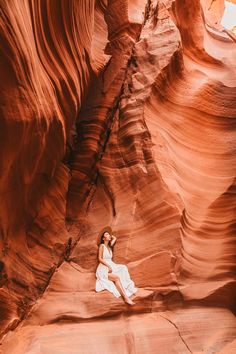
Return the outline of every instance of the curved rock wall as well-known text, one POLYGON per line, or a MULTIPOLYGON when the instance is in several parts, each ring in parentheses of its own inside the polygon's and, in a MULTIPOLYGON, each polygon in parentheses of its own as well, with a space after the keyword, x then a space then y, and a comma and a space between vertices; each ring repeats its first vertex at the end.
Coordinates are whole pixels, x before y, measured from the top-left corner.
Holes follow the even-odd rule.
POLYGON ((114 339, 119 341, 117 352, 150 353, 157 346, 169 353, 180 352, 221 352, 225 344, 233 348, 236 326, 231 310, 235 310, 235 143, 236 46, 230 35, 210 26, 213 17, 219 19, 222 2, 218 1, 210 11, 207 1, 191 0, 158 0, 38 1, 14 1, 1 3, 1 41, 2 45, 1 68, 1 143, 1 198, 0 214, 1 226, 1 326, 3 334, 19 326, 4 339, 3 353, 39 353, 42 345, 45 353, 59 353, 68 348, 70 354, 79 346, 87 353, 101 352, 110 353, 114 348, 114 339), (127 265, 139 291, 135 305, 131 310, 109 293, 95 293, 94 289, 97 260, 97 234, 104 224, 111 224, 118 239, 113 260, 127 265), (210 339, 204 337, 203 317, 209 317, 210 339), (88 331, 94 334, 94 342, 84 343, 80 335, 88 331), (191 335, 185 335, 188 318, 192 320, 191 335), (104 337, 98 344, 97 339, 103 335, 108 330, 110 339, 104 337), (109 333, 108 326, 118 329, 119 334, 109 333), (145 324, 146 332, 140 335, 141 321, 145 324), (174 344, 168 348, 168 334, 174 344), (214 327, 215 322, 223 324, 221 329, 214 327), (66 340, 57 342, 63 332, 66 340), (115 315, 122 316, 118 318, 104 319, 115 315), (72 332, 78 334, 78 339, 74 339, 72 332), (90 318, 91 326, 85 323, 90 318), (45 343, 45 332, 49 336, 45 343), (201 324, 202 331, 196 332, 201 324))
POLYGON ((93 78, 97 76, 108 59, 103 50, 106 42, 107 28, 103 15, 102 5, 93 1, 58 1, 38 1, 20 1, 0 2, 1 17, 0 21, 1 33, 1 62, 0 66, 1 78, 1 127, 0 131, 1 151, 0 167, 1 173, 0 191, 1 195, 0 217, 1 223, 1 255, 4 285, 1 289, 3 305, 2 328, 10 322, 14 326, 18 318, 22 316, 29 305, 44 289, 51 274, 57 265, 64 251, 67 240, 71 238, 65 226, 65 210, 69 176, 69 169, 63 161, 69 161, 71 148, 74 143, 74 127, 77 115, 93 78), (10 297, 9 316, 5 306, 10 297), (19 308, 18 312, 12 310, 16 301, 19 308))

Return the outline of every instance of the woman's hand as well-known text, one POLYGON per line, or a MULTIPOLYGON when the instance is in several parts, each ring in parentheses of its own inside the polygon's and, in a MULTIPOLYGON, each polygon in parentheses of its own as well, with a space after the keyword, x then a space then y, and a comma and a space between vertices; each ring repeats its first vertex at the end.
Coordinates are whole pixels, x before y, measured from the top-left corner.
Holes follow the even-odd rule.
POLYGON ((112 268, 110 267, 108 267, 108 272, 111 273, 112 272, 112 268))
POLYGON ((111 235, 111 240, 110 243, 112 247, 115 243, 117 238, 113 235, 111 235))

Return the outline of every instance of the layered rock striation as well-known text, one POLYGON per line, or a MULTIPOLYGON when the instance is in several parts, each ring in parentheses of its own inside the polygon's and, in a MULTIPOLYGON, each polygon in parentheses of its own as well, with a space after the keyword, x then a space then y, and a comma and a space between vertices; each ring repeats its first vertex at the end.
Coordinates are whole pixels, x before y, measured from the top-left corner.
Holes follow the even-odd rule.
POLYGON ((1 238, 1 277, 0 300, 2 353, 76 353, 79 347, 81 353, 177 353, 194 352, 233 353, 236 324, 234 316, 236 288, 235 267, 235 185, 236 49, 233 34, 223 31, 219 25, 224 3, 195 0, 129 0, 13 1, 0 3, 1 53, 1 138, 1 195, 0 216, 1 238), (139 290, 136 296, 136 305, 130 308, 107 292, 95 293, 95 272, 97 265, 97 234, 105 224, 111 225, 117 237, 113 261, 126 264, 139 290))

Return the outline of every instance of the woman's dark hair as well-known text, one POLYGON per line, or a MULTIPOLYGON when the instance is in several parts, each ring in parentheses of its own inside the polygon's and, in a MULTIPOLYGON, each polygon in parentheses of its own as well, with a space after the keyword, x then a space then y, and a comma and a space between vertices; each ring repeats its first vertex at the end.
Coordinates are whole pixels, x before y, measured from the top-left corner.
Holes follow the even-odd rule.
MULTIPOLYGON (((109 231, 104 231, 101 237, 101 241, 100 244, 104 244, 104 234, 109 231)), ((111 246, 110 242, 110 240, 108 244, 111 249, 113 249, 114 246, 111 246)))

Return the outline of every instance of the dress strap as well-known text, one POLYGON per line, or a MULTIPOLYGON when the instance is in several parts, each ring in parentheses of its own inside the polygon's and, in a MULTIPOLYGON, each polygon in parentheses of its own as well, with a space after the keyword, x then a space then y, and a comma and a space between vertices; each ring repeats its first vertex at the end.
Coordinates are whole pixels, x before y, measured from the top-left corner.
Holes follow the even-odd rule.
POLYGON ((103 244, 105 248, 106 248, 109 255, 113 254, 112 253, 112 249, 111 251, 111 253, 107 246, 104 245, 106 244, 103 244))

